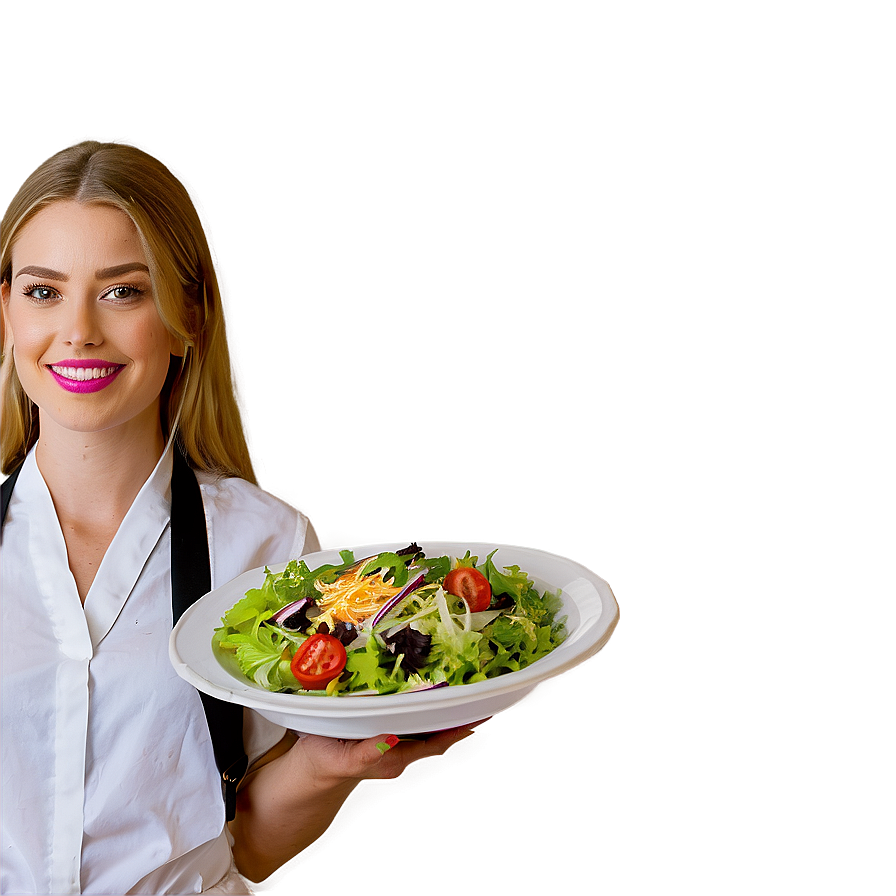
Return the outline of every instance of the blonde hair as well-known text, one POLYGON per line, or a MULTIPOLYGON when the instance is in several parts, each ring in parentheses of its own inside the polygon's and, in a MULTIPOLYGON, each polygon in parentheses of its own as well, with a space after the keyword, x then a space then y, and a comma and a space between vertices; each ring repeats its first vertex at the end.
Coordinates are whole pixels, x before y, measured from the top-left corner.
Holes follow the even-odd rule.
MULTIPOLYGON (((114 206, 128 215, 138 229, 148 261, 156 304, 163 323, 185 346, 184 359, 173 357, 161 402, 161 422, 165 433, 174 424, 176 440, 194 468, 255 481, 233 383, 219 289, 208 244, 198 214, 184 186, 160 161, 130 145, 88 141, 65 149, 44 162, 22 185, 0 223, 0 282, 11 285, 13 245, 22 228, 41 210, 56 201, 66 200, 114 206)), ((8 472, 24 457, 38 438, 38 410, 22 389, 10 351, 5 351, 0 374, 0 406, 3 418, 0 457, 3 472, 8 472)))

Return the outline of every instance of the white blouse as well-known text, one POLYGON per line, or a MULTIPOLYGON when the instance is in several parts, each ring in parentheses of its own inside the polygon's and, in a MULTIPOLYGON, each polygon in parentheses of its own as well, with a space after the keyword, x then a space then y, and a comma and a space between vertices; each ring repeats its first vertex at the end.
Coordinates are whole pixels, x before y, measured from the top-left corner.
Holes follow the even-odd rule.
MULTIPOLYGON (((62 894, 199 893, 227 874, 231 861, 219 778, 199 693, 176 675, 168 659, 168 641, 172 625, 169 510, 172 456, 169 448, 139 493, 106 552, 82 608, 52 499, 31 452, 22 468, 9 505, 0 560, 2 591, 2 716, 0 770, 2 821, 0 891, 12 894, 62 894)), ((246 481, 198 474, 206 517, 213 589, 249 569, 284 561, 319 547, 313 530, 304 515, 246 481)), ((250 762, 278 742, 284 731, 247 712, 245 739, 250 762)))

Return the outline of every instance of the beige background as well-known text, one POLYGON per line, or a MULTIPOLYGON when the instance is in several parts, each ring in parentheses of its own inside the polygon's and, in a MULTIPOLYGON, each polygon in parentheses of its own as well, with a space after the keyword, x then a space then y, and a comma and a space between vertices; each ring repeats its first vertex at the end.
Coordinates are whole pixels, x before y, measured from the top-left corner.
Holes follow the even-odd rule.
POLYGON ((887 3, 340 3, 255 5, 233 17, 216 4, 158 3, 139 21, 123 22, 121 4, 95 2, 4 14, 1 202, 51 152, 84 138, 130 141, 163 159, 193 192, 220 266, 240 391, 261 484, 311 515, 326 546, 413 539, 491 540, 546 549, 575 558, 611 582, 622 621, 604 652, 483 727, 449 755, 357 792, 328 835, 269 882, 270 894, 405 888, 430 896, 498 891, 539 894, 586 874, 602 894, 877 893, 892 890, 893 706, 893 253, 896 204, 893 27, 887 3))

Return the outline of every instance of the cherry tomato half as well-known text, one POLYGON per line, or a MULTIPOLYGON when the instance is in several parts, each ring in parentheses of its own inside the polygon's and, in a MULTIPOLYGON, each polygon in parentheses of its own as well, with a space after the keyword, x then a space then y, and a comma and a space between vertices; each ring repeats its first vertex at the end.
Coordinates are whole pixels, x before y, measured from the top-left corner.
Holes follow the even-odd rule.
POLYGON ((338 639, 326 634, 315 634, 300 645, 291 662, 291 672, 305 689, 320 689, 341 673, 345 666, 347 657, 345 648, 338 639))
POLYGON ((465 600, 473 613, 488 609, 491 601, 491 588, 487 579, 478 569, 462 567, 450 571, 445 578, 443 584, 444 589, 450 593, 465 600))

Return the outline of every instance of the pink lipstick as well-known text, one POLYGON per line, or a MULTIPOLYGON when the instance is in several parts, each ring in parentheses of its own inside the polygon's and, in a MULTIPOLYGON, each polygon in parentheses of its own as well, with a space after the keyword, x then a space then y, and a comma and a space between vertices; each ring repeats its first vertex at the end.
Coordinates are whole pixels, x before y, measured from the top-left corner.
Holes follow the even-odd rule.
POLYGON ((96 392, 110 385, 124 366, 99 359, 69 359, 46 365, 56 381, 60 386, 70 392, 82 394, 96 392))

